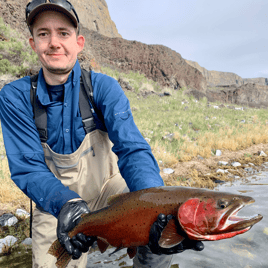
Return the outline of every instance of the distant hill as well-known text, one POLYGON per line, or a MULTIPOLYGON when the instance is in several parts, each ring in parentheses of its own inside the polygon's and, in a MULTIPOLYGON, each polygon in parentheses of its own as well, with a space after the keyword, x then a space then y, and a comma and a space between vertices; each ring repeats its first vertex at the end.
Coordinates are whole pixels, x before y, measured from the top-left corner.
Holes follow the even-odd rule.
MULTIPOLYGON (((264 78, 244 79, 233 73, 225 72, 209 71, 195 62, 183 59, 179 53, 167 47, 160 45, 149 45, 139 42, 126 40, 119 34, 115 24, 111 19, 106 1, 104 0, 71 0, 79 16, 82 26, 82 33, 86 39, 86 45, 84 50, 79 56, 80 63, 85 68, 97 69, 99 72, 101 66, 109 66, 124 72, 132 71, 141 73, 163 86, 167 86, 176 90, 181 88, 186 87, 190 90, 197 90, 206 95, 207 88, 231 85, 241 86, 244 91, 243 86, 249 83, 254 83, 268 89, 268 79, 264 78)), ((27 75, 36 73, 40 67, 40 63, 37 64, 34 60, 34 55, 24 53, 28 48, 27 40, 30 35, 25 22, 25 7, 29 0, 0 0, 0 17, 3 18, 4 23, 17 31, 17 36, 12 35, 6 36, 0 26, 0 73, 5 73, 5 70, 13 70, 12 75, 27 75)))
POLYGON ((196 62, 188 60, 186 60, 187 63, 192 66, 199 70, 205 78, 207 82, 207 85, 212 87, 215 86, 231 85, 235 84, 238 86, 240 86, 248 83, 252 83, 256 84, 263 85, 263 86, 268 85, 268 78, 261 78, 263 77, 257 78, 243 78, 234 73, 229 72, 211 71, 208 70, 203 67, 202 67, 196 62))

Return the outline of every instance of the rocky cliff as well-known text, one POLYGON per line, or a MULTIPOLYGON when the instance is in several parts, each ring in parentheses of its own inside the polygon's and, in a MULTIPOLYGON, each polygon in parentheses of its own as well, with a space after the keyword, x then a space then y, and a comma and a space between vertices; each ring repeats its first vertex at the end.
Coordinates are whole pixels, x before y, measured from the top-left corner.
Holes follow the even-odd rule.
POLYGON ((115 67, 124 71, 138 71, 144 74, 148 78, 158 82, 163 86, 167 86, 176 89, 184 87, 194 88, 200 90, 205 90, 206 86, 206 82, 200 71, 186 63, 179 53, 176 52, 167 47, 160 45, 147 45, 143 43, 135 41, 130 41, 120 38, 110 38, 93 31, 83 28, 82 30, 83 34, 86 38, 86 47, 94 56, 101 65, 107 65, 115 67))
POLYGON ((239 86, 249 83, 253 83, 265 86, 266 85, 268 85, 268 78, 243 78, 234 73, 229 72, 211 71, 208 70, 203 67, 202 67, 196 62, 188 60, 186 60, 187 63, 192 66, 199 70, 205 78, 207 82, 208 86, 214 87, 216 86, 227 85, 231 85, 235 84, 239 86))
MULTIPOLYGON (((91 30, 93 30, 110 37, 122 37, 118 32, 116 27, 109 14, 108 7, 105 0, 70 0, 78 13, 81 24, 91 30)), ((30 36, 25 22, 25 8, 29 0, 0 0, 0 15, 4 20, 4 22, 10 25, 13 29, 17 29, 26 36, 30 36)))
POLYGON ((268 108, 268 85, 263 85, 248 83, 240 86, 234 85, 228 85, 224 86, 219 89, 208 89, 204 92, 199 91, 195 89, 192 89, 187 92, 188 94, 193 96, 198 99, 206 97, 209 102, 214 102, 229 103, 243 105, 250 107, 259 108, 268 108))

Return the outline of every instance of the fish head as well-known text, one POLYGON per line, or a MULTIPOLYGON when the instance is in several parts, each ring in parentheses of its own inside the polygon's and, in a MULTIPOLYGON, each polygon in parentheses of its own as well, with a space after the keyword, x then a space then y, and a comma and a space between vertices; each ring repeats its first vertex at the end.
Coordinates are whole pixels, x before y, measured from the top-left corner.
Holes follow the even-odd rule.
POLYGON ((187 234, 190 239, 199 240, 219 240, 229 238, 247 231, 256 223, 262 219, 261 215, 246 217, 237 216, 237 213, 245 206, 254 203, 254 199, 248 196, 237 195, 212 191, 208 191, 205 195, 189 199, 180 206, 178 212, 178 219, 182 228, 187 234))

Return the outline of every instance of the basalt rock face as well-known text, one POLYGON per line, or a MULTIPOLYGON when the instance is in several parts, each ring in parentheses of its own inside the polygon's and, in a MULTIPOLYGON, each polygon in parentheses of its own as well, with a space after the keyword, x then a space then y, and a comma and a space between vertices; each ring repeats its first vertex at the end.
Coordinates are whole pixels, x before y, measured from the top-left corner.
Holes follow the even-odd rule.
POLYGON ((28 2, 28 0, 0 0, 0 17, 2 17, 5 23, 10 25, 9 26, 12 28, 23 34, 25 36, 29 36, 29 31, 27 27, 27 25, 25 21, 25 8, 28 2))
POLYGON ((82 29, 82 33, 86 38, 86 48, 91 51, 97 61, 102 65, 108 65, 126 71, 138 71, 143 74, 148 78, 153 80, 164 86, 168 86, 177 89, 185 86, 197 89, 198 90, 205 90, 206 86, 206 82, 200 71, 186 63, 179 53, 176 52, 167 47, 160 45, 148 45, 135 41, 130 41, 119 38, 111 38, 101 35, 96 32, 85 29, 82 29))
MULTIPOLYGON (((112 37, 122 37, 118 32, 116 27, 109 14, 108 7, 105 0, 70 0, 79 16, 80 21, 83 26, 107 36, 112 37)), ((29 32, 27 26, 25 22, 25 8, 29 0, 0 0, 0 17, 2 17, 5 23, 10 25, 12 29, 16 29, 22 33, 26 36, 29 36, 29 32)))
POLYGON ((90 30, 96 31, 101 34, 111 37, 121 37, 121 35, 119 34, 115 24, 111 19, 106 1, 104 0, 71 0, 74 7, 79 16, 80 21, 83 26, 90 30))
POLYGON ((216 90, 207 89, 205 93, 193 89, 189 91, 188 94, 193 95, 198 99, 205 97, 211 102, 215 102, 228 103, 243 105, 250 107, 259 108, 268 108, 268 86, 256 84, 249 83, 244 85, 238 86, 234 84, 234 85, 225 86, 220 89, 216 90))
POLYGON ((268 78, 261 78, 263 77, 257 78, 243 78, 234 73, 228 72, 210 71, 201 66, 196 62, 188 60, 186 60, 186 62, 200 71, 205 78, 207 82, 207 85, 211 87, 229 85, 237 84, 235 85, 240 86, 249 83, 263 85, 263 86, 268 85, 268 78))

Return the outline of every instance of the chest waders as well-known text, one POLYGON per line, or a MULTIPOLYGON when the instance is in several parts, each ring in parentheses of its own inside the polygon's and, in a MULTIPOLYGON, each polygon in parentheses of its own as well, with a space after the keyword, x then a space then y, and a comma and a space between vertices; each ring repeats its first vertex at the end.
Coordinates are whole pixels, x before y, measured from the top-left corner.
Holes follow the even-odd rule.
MULTIPOLYGON (((94 121, 91 107, 89 101, 97 114, 98 118, 104 122, 103 116, 95 106, 93 98, 93 91, 90 78, 90 73, 81 69, 81 74, 79 98, 79 104, 83 125, 86 135, 78 149, 73 154, 58 154, 54 152, 46 142, 48 137, 47 132, 47 114, 45 109, 36 102, 37 75, 31 77, 31 102, 33 107, 35 123, 39 134, 42 146, 44 151, 45 161, 50 170, 65 186, 79 194, 82 199, 86 201, 91 211, 98 210, 107 205, 107 200, 109 196, 120 193, 129 191, 125 181, 120 174, 117 164, 118 157, 111 151, 112 143, 108 137, 108 133, 97 129, 94 121)), ((56 260, 54 256, 47 254, 48 249, 57 237, 56 233, 57 219, 37 206, 32 217, 32 200, 31 206, 30 232, 32 238, 33 258, 33 267, 41 267, 54 268, 56 260)), ((152 254, 147 246, 138 248, 137 254, 133 261, 135 268, 151 267, 158 268, 168 268, 171 264, 172 255, 169 256, 152 254)), ((77 260, 72 260, 67 267, 77 267, 85 268, 87 261, 87 253, 83 253, 81 257, 77 260)))

